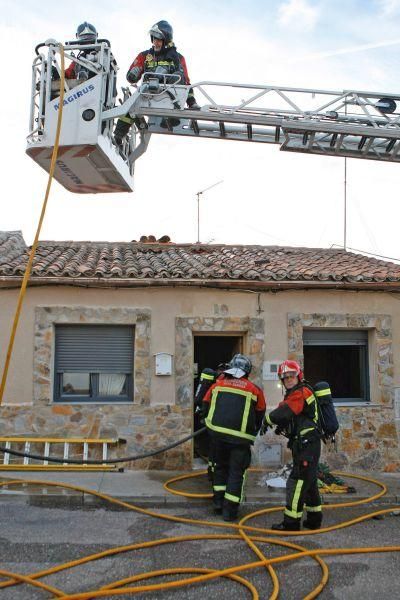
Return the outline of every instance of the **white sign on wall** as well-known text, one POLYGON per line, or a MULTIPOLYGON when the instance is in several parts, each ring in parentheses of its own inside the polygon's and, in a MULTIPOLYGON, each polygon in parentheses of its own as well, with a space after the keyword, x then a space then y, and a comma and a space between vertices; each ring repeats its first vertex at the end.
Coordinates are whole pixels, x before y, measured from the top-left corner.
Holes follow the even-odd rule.
POLYGON ((278 368, 282 361, 280 360, 277 360, 273 361, 264 361, 263 366, 263 380, 278 381, 278 368))

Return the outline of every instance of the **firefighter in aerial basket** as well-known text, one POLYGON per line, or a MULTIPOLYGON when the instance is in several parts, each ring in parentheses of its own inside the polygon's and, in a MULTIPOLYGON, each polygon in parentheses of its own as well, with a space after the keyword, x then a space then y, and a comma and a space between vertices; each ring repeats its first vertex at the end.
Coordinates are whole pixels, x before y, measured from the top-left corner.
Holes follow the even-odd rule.
POLYGON ((229 363, 229 368, 225 370, 222 376, 210 387, 205 396, 203 402, 206 426, 212 441, 214 465, 213 486, 213 497, 214 513, 222 514, 225 521, 233 521, 237 519, 239 506, 243 496, 245 475, 251 461, 251 446, 254 442, 264 417, 266 405, 263 391, 248 379, 252 366, 251 360, 242 354, 236 354, 229 363))
POLYGON ((317 401, 312 388, 304 379, 303 371, 298 363, 293 360, 286 360, 279 366, 278 375, 285 391, 284 400, 266 416, 260 431, 261 435, 265 433, 269 427, 276 427, 276 433, 283 433, 288 439, 288 446, 291 450, 293 459, 293 467, 286 486, 286 506, 282 522, 271 527, 275 530, 283 530, 296 531, 300 530, 304 506, 308 515, 302 524, 309 529, 320 529, 322 521, 321 499, 318 487, 317 471, 321 448, 321 433, 318 420, 318 408, 317 401))
MULTIPOLYGON (((98 37, 97 29, 91 24, 85 21, 77 27, 76 35, 77 43, 90 46, 96 44, 98 37)), ((65 77, 68 79, 76 79, 81 82, 95 76, 95 72, 89 70, 78 62, 73 61, 65 72, 65 77)), ((94 64, 98 64, 98 52, 91 47, 88 49, 84 49, 80 51, 77 58, 83 58, 90 61, 94 64)))
MULTIPOLYGON (((162 81, 178 83, 189 86, 190 82, 185 58, 177 51, 173 38, 173 30, 171 25, 165 20, 161 20, 152 26, 149 32, 152 45, 150 49, 140 52, 130 66, 126 76, 129 83, 134 84, 138 83, 144 73, 155 73, 160 75, 162 81), (168 79, 168 75, 173 76, 168 79)), ((114 138, 117 145, 121 145, 132 124, 135 123, 138 129, 144 129, 147 125, 144 119, 133 118, 128 114, 118 120, 114 133, 114 138)), ((187 99, 187 105, 189 109, 195 110, 199 110, 200 108, 196 101, 192 88, 191 87, 187 99)), ((179 120, 175 123, 174 118, 172 118, 172 124, 179 125, 179 120)))

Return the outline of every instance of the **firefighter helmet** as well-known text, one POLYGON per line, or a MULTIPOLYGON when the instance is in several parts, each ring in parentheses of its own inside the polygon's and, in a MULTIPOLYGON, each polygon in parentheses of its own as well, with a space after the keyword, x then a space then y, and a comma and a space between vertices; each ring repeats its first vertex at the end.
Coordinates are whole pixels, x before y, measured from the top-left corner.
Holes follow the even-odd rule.
POLYGON ((151 39, 154 38, 158 39, 163 40, 165 46, 166 45, 173 40, 173 30, 171 25, 165 20, 161 20, 152 26, 149 32, 151 39))
POLYGON ((281 363, 278 369, 278 375, 279 379, 283 379, 284 374, 291 373, 295 373, 299 380, 304 380, 304 375, 302 369, 298 362, 293 360, 286 360, 282 363, 281 363))
POLYGON ((85 22, 81 23, 77 28, 76 34, 76 38, 80 41, 86 43, 96 43, 98 35, 96 28, 91 24, 85 21, 85 22))
POLYGON ((224 372, 231 375, 236 378, 240 378, 244 376, 248 376, 250 373, 252 368, 252 364, 249 358, 242 354, 235 354, 229 363, 228 368, 224 372))

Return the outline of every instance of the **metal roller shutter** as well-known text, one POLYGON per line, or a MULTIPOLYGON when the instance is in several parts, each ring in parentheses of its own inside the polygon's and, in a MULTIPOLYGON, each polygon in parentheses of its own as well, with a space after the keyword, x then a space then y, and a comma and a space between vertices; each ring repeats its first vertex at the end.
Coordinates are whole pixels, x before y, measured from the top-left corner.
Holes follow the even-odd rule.
POLYGON ((325 328, 320 329, 303 329, 303 345, 358 345, 365 346, 368 342, 368 330, 337 330, 325 328))
POLYGON ((134 356, 134 328, 130 326, 98 325, 56 325, 55 344, 56 372, 123 373, 132 373, 134 356))

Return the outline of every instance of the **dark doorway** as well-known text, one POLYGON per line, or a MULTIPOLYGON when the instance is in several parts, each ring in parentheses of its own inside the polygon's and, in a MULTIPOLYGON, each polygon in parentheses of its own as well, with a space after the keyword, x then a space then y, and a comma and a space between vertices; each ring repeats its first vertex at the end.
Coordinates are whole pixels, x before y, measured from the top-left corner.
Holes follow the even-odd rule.
MULTIPOLYGON (((243 337, 236 335, 194 335, 194 365, 193 369, 194 383, 194 391, 196 390, 201 372, 205 368, 216 369, 219 364, 225 362, 229 362, 234 354, 243 352, 243 337)), ((208 457, 208 438, 207 434, 202 434, 194 439, 194 452, 195 456, 208 457)), ((204 426, 200 422, 200 418, 198 414, 194 414, 194 432, 204 426)))

